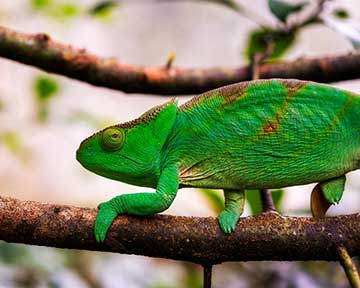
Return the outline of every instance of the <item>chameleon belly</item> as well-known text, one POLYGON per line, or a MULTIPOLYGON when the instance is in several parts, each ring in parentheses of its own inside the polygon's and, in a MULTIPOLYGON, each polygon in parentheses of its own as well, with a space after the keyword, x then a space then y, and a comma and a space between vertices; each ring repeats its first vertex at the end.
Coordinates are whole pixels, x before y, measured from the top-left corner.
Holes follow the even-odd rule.
POLYGON ((169 154, 176 158, 179 164, 179 179, 182 186, 234 189, 245 188, 276 188, 317 182, 340 176, 359 167, 360 127, 360 100, 351 93, 328 86, 295 80, 263 80, 259 82, 249 82, 230 86, 208 92, 193 99, 179 108, 176 122, 168 143, 169 154))

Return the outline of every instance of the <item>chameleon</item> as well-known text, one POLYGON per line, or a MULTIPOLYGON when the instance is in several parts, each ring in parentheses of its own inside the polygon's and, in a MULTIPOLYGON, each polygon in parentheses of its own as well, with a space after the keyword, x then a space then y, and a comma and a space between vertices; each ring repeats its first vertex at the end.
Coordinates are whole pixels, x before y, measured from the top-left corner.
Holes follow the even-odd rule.
POLYGON ((355 94, 323 84, 292 79, 271 79, 243 82, 215 89, 197 96, 180 106, 175 98, 146 112, 135 120, 105 128, 82 141, 76 153, 77 160, 87 169, 101 176, 138 186, 155 188, 156 192, 122 194, 100 204, 94 227, 95 240, 102 243, 114 219, 120 214, 149 215, 165 211, 175 199, 178 189, 188 187, 223 189, 225 205, 218 217, 220 228, 226 235, 233 232, 244 208, 244 190, 249 189, 270 189, 317 183, 311 195, 311 208, 315 216, 321 217, 330 205, 338 203, 342 196, 345 183, 345 173, 360 168, 360 98, 355 94))

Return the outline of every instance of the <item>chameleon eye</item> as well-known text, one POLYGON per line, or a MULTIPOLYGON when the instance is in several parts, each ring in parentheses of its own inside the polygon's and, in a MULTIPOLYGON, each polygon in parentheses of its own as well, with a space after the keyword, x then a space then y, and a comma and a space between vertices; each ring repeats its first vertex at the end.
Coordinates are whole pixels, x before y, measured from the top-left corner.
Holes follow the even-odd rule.
POLYGON ((102 132, 101 144, 104 149, 108 151, 114 151, 119 150, 122 146, 124 142, 124 133, 122 129, 112 128, 108 128, 102 132))

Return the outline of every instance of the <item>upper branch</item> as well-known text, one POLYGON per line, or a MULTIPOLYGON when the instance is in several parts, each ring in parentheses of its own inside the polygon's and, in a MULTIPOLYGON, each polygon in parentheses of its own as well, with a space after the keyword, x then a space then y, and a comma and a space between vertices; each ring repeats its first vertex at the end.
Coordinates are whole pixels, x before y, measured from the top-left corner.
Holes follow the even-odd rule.
MULTIPOLYGON (((251 80, 252 74, 251 68, 247 66, 236 68, 184 69, 173 67, 138 67, 118 62, 112 58, 102 58, 87 52, 83 49, 78 49, 53 41, 45 34, 28 35, 0 26, 0 57, 11 59, 26 64, 37 67, 46 71, 74 78, 94 85, 106 87, 130 93, 138 93, 172 95, 179 94, 195 94, 236 82, 251 80)), ((333 57, 311 58, 304 58, 289 62, 265 64, 259 67, 259 78, 292 78, 322 82, 330 82, 360 78, 360 52, 353 53, 333 57)))
POLYGON ((0 197, 0 239, 10 242, 69 248, 115 252, 190 261, 202 264, 217 263, 228 261, 275 260, 338 260, 338 247, 345 247, 351 256, 360 255, 360 214, 332 217, 317 221, 306 217, 285 217, 272 213, 263 214, 252 217, 241 218, 234 233, 227 235, 223 234, 214 218, 203 218, 157 215, 150 217, 141 217, 122 216, 117 218, 111 227, 103 244, 96 243, 93 234, 93 225, 97 211, 93 209, 46 204, 0 197))

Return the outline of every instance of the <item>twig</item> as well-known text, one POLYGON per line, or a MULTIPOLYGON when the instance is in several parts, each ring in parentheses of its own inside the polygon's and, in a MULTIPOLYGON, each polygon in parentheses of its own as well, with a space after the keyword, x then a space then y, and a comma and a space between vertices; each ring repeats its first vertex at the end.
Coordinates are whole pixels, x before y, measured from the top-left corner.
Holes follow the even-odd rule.
MULTIPOLYGON (((138 67, 120 63, 113 59, 101 58, 85 51, 84 49, 78 49, 51 40, 49 36, 42 34, 29 35, 6 28, 0 26, 0 56, 39 68, 49 72, 55 73, 86 82, 97 86, 101 86, 119 90, 129 93, 141 93, 171 95, 179 94, 183 95, 200 93, 229 84, 252 79, 251 68, 247 66, 235 68, 189 69, 158 67, 138 67)), ((292 78, 322 82, 330 82, 360 78, 360 52, 355 53, 329 57, 302 59, 290 62, 275 63, 260 65, 259 72, 259 78, 292 78)))
POLYGON ((317 21, 321 21, 320 16, 324 9, 325 5, 328 0, 317 0, 317 2, 314 8, 315 9, 311 11, 306 15, 300 18, 300 14, 297 18, 294 19, 290 19, 293 20, 289 23, 286 23, 283 30, 286 31, 293 31, 301 27, 314 22, 317 21))
POLYGON ((344 246, 339 246, 338 249, 339 260, 346 274, 350 284, 352 288, 360 288, 360 279, 358 271, 355 264, 352 260, 344 246))
POLYGON ((150 217, 138 217, 122 216, 117 218, 111 227, 104 243, 100 244, 96 243, 93 234, 93 225, 97 213, 97 209, 80 208, 68 206, 45 204, 0 197, 0 239, 8 242, 12 242, 63 248, 103 251, 141 255, 194 262, 199 264, 218 263, 229 261, 276 260, 290 261, 305 260, 329 260, 338 261, 338 254, 333 252, 333 247, 342 245, 347 248, 350 256, 360 255, 360 214, 332 217, 316 221, 307 217, 283 217, 274 213, 265 213, 252 217, 241 218, 235 231, 230 235, 223 234, 216 219, 211 217, 205 218, 158 215, 150 217))
POLYGON ((204 264, 203 267, 203 288, 211 288, 212 278, 212 265, 210 264, 204 264))
POLYGON ((173 63, 175 59, 175 52, 174 54, 173 52, 169 54, 167 61, 165 65, 166 70, 169 70, 172 66, 173 63))

